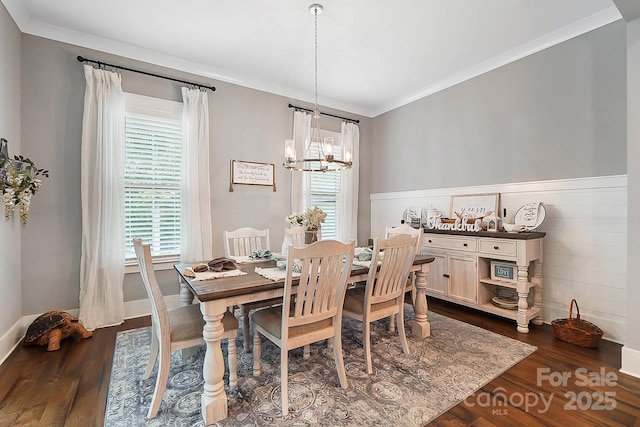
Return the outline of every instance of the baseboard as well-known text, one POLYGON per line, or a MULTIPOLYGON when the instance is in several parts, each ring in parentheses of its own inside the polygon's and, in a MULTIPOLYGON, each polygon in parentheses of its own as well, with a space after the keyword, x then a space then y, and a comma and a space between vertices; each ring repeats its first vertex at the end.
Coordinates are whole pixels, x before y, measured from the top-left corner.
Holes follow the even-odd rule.
MULTIPOLYGON (((26 331, 29 326, 40 314, 22 316, 0 339, 0 365, 6 360, 19 344, 24 336, 26 331)), ((138 300, 125 302, 125 319, 140 317, 150 315, 150 304, 148 299, 138 300)), ((178 307, 181 303, 178 294, 165 296, 165 302, 169 310, 178 307)), ((78 316, 78 309, 70 309, 65 311, 75 316, 78 316)))
POLYGON ((0 339, 0 365, 5 361, 7 357, 11 354, 18 344, 24 335, 26 328, 23 328, 23 321, 21 317, 0 339))
POLYGON ((622 349, 622 362, 620 372, 633 376, 640 379, 640 350, 633 349, 625 345, 622 349))

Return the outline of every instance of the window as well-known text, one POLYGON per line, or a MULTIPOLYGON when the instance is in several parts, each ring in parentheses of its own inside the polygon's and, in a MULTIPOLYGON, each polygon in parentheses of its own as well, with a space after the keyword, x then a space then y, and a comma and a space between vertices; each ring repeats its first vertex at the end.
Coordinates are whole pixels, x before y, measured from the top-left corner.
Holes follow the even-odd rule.
POLYGON ((182 103, 129 94, 125 96, 125 131, 126 135, 125 154, 125 256, 128 261, 134 260, 135 256, 131 238, 140 238, 151 245, 151 253, 155 260, 172 260, 180 257, 181 190, 182 119, 182 103))
MULTIPOLYGON (((335 172, 329 172, 327 173, 312 173, 306 174, 309 178, 310 197, 309 198, 310 208, 317 206, 327 214, 325 221, 322 225, 322 239, 339 239, 339 232, 340 222, 338 205, 341 186, 341 173, 335 172)), ((333 137, 335 142, 335 155, 338 160, 342 160, 341 139, 340 133, 321 130, 321 137, 333 137)), ((312 146, 312 157, 319 155, 317 146, 312 146)))

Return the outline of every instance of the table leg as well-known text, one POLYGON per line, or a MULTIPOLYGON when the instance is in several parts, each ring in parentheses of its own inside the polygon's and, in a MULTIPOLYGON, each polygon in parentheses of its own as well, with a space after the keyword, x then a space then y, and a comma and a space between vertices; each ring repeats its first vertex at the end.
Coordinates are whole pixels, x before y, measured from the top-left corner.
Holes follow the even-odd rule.
POLYGON ((190 289, 187 284, 182 278, 180 278, 179 285, 180 292, 179 293, 179 297, 182 305, 185 306, 190 305, 193 303, 194 297, 190 289))
MULTIPOLYGON (((179 296, 181 303, 181 305, 185 306, 193 304, 194 297, 190 289, 181 277, 179 283, 179 296)), ((183 360, 187 359, 197 354, 197 348, 193 347, 180 350, 181 356, 183 360)))
POLYGON ((224 302, 213 301, 199 303, 205 321, 205 325, 203 329, 203 337, 206 344, 206 351, 203 366, 203 370, 204 388, 201 399, 201 413, 206 426, 228 417, 227 397, 224 388, 223 376, 224 374, 224 363, 221 345, 221 341, 224 334, 224 329, 221 320, 227 308, 224 302))
POLYGON ((415 290, 414 312, 415 318, 411 323, 411 331, 414 336, 421 338, 430 337, 430 325, 427 319, 427 310, 428 310, 426 297, 427 281, 427 274, 429 270, 429 263, 422 265, 421 269, 416 271, 415 290))

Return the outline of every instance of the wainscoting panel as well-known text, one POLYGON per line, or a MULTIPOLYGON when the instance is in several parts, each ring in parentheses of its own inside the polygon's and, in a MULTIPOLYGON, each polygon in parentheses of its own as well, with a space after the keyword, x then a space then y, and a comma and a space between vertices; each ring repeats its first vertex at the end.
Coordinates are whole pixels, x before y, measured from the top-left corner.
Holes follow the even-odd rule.
POLYGON ((603 329, 606 338, 623 344, 626 332, 627 256, 627 175, 504 184, 496 185, 371 194, 371 237, 382 237, 386 226, 398 225, 406 208, 410 206, 422 207, 425 211, 432 206, 449 217, 450 195, 489 193, 500 193, 500 213, 507 208, 507 222, 512 222, 517 209, 526 203, 539 201, 544 203, 546 210, 546 219, 537 231, 547 232, 544 242, 543 261, 543 318, 546 324, 557 318, 568 317, 571 299, 575 298, 579 305, 582 318, 596 324, 603 329))

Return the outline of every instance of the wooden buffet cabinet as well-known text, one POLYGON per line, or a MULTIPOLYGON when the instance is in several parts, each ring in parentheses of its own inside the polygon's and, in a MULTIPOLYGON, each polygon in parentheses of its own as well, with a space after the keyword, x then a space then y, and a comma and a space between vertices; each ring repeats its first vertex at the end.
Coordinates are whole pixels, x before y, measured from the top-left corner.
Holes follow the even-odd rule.
POLYGON ((542 324, 541 304, 543 239, 546 233, 539 232, 508 233, 499 231, 495 232, 465 232, 425 229, 420 254, 436 257, 427 276, 427 295, 481 310, 515 320, 518 332, 529 333, 529 320, 538 325, 542 324), (495 292, 510 289, 517 291, 517 309, 503 308, 492 303, 495 292), (504 265, 513 267, 513 275, 511 280, 491 278, 492 262, 506 262, 504 265))

